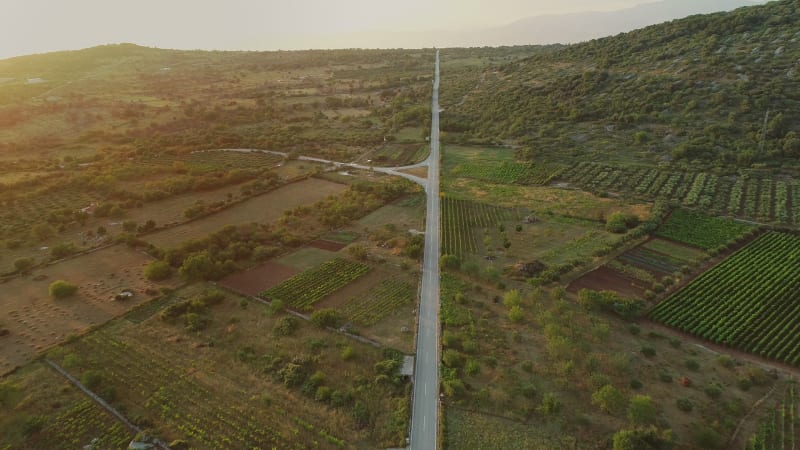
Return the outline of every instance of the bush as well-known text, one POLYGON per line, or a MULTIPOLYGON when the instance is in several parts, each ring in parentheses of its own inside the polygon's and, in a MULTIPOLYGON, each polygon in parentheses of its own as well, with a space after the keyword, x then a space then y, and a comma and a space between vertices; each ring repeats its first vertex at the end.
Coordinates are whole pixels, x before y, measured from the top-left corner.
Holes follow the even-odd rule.
POLYGON ((277 336, 290 336, 294 334, 299 325, 298 319, 292 316, 285 316, 278 321, 275 325, 273 329, 273 333, 277 336))
POLYGON ((700 367, 699 363, 696 360, 688 359, 685 364, 688 369, 693 371, 697 371, 700 367))
POLYGON ((164 261, 159 260, 151 262, 147 265, 144 271, 144 275, 148 280, 155 281, 163 280, 169 277, 172 273, 172 269, 170 265, 164 261))
POLYGON ((686 398, 680 398, 676 400, 676 404, 679 410, 683 411, 684 412, 691 412, 693 409, 693 403, 690 399, 686 398))
POLYGON ((75 285, 70 283, 63 280, 57 280, 50 284, 48 291, 50 296, 57 299, 65 298, 74 295, 77 291, 78 287, 75 285))
POLYGON ((704 388, 704 392, 711 398, 716 399, 720 397, 723 391, 722 387, 719 383, 711 382, 704 388))
POLYGON ((561 410, 562 404, 558 399, 553 393, 546 393, 543 397, 542 401, 538 409, 540 413, 547 416, 551 416, 557 414, 561 410))
POLYGON ((735 363, 734 359, 728 355, 721 355, 717 358, 717 362, 722 366, 729 369, 734 367, 735 363))
POLYGON ((14 261, 14 267, 17 272, 21 274, 27 274, 34 265, 34 260, 31 258, 19 258, 14 261))
POLYGON ((625 397, 620 391, 610 384, 608 384, 595 391, 592 395, 592 404, 599 407, 603 411, 610 414, 615 414, 619 412, 624 408, 625 402, 625 397))
POLYGON ((647 346, 641 348, 641 353, 648 358, 653 357, 656 355, 656 351, 653 347, 647 346))
POLYGON ((341 351, 340 356, 343 361, 348 361, 352 359, 355 355, 355 352, 352 346, 345 346, 341 351))
POLYGON ((628 408, 628 419, 633 423, 640 425, 652 424, 656 419, 656 413, 657 413, 655 405, 650 397, 645 395, 636 395, 631 398, 628 408))
POLYGON ((103 381, 103 376, 102 372, 95 370, 87 370, 80 378, 81 383, 87 388, 91 390, 95 390, 99 388, 103 381))
POLYGON ((316 310, 311 316, 311 322, 321 328, 338 328, 342 322, 342 317, 336 310, 329 308, 316 310))

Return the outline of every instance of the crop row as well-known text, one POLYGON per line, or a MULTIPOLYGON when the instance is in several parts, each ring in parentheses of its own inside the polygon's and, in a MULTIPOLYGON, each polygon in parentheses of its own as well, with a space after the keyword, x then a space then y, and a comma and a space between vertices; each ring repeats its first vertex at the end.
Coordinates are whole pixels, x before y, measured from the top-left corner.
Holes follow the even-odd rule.
POLYGON ((198 171, 215 171, 225 169, 244 169, 271 166, 278 164, 283 158, 274 154, 259 152, 215 151, 203 151, 179 155, 162 154, 145 159, 140 163, 151 166, 177 166, 184 165, 198 171))
POLYGON ((415 290, 413 286, 403 281, 389 279, 382 282, 365 296, 352 298, 344 304, 340 312, 351 321, 360 325, 367 326, 375 324, 401 306, 412 303, 415 297, 415 290))
POLYGON ((285 304, 301 310, 310 310, 313 304, 362 276, 370 270, 370 266, 360 263, 340 258, 336 258, 292 277, 282 283, 259 294, 260 297, 270 300, 279 300, 285 304))
POLYGON ((680 270, 684 262, 667 255, 639 246, 622 254, 617 258, 623 263, 642 268, 652 273, 660 275, 668 275, 680 270))
POLYGON ((795 450, 797 443, 798 419, 798 405, 800 401, 795 383, 790 383, 781 401, 772 408, 767 416, 763 418, 756 433, 748 441, 745 450, 765 450, 778 449, 795 450))
POLYGON ((789 233, 769 232, 715 267, 657 306, 651 314, 653 319, 710 340, 791 364, 800 364, 800 263, 800 237, 789 233))
POLYGON ((452 170, 452 174, 459 177, 470 178, 502 184, 543 185, 548 183, 560 173, 562 166, 552 165, 542 165, 530 163, 519 163, 506 161, 499 164, 461 164, 457 166, 452 170))
MULTIPOLYGON (((190 374, 187 367, 154 349, 146 349, 128 342, 123 342, 108 334, 95 333, 71 344, 74 351, 90 364, 89 368, 102 371, 104 380, 115 390, 126 410, 137 411, 141 415, 170 428, 198 447, 214 449, 245 448, 306 448, 314 438, 301 429, 290 425, 291 414, 281 411, 277 404, 265 409, 243 392, 225 387, 224 383, 215 382, 213 386, 190 374)), ((214 374, 217 381, 224 380, 224 373, 214 374)))
POLYGON ((32 448, 82 448, 91 442, 94 448, 126 448, 133 437, 133 433, 108 413, 91 400, 85 399, 75 404, 67 410, 60 414, 43 429, 30 438, 27 443, 32 448))
POLYGON ((752 225, 722 218, 709 216, 685 209, 675 209, 656 232, 657 236, 680 242, 707 250, 716 249, 727 245, 754 229, 752 225))
POLYGON ((456 199, 449 197, 444 197, 442 203, 442 254, 463 255, 469 253, 477 253, 479 249, 479 230, 483 228, 497 228, 505 222, 520 219, 516 210, 465 200, 456 199))
POLYGON ((746 176, 719 176, 709 173, 680 172, 648 168, 620 167, 588 162, 580 162, 562 171, 558 178, 591 192, 626 192, 650 199, 662 198, 694 208, 698 208, 716 215, 724 214, 762 221, 773 221, 789 224, 800 224, 800 183, 757 178, 746 176))

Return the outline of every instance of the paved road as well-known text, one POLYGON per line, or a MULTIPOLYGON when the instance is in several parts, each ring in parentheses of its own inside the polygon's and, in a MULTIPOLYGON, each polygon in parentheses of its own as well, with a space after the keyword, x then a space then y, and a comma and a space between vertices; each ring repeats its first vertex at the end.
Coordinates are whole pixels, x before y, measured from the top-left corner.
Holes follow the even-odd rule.
POLYGON ((431 150, 428 160, 427 203, 424 256, 420 305, 419 309, 411 427, 410 446, 411 450, 432 450, 438 448, 439 382, 439 318, 440 294, 439 280, 440 218, 439 174, 439 105, 438 100, 439 78, 439 53, 437 49, 432 101, 431 150))

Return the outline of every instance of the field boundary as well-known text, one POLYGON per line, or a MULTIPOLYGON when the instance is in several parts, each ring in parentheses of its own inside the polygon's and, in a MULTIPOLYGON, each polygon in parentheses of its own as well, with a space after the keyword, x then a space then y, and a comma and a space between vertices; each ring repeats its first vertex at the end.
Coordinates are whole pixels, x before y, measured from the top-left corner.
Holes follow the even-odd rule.
MULTIPOLYGON (((44 358, 44 362, 48 364, 53 369, 65 378, 72 384, 118 420, 124 424, 128 428, 137 434, 142 433, 142 429, 131 422, 122 414, 98 395, 89 389, 73 376, 57 364, 48 358, 44 358)), ((169 446, 161 440, 156 438, 153 442, 164 450, 171 450, 169 446)))

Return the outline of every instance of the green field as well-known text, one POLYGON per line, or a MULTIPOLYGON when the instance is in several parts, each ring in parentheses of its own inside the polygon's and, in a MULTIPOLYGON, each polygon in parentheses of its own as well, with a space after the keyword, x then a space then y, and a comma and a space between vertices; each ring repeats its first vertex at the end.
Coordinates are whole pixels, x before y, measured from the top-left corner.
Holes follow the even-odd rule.
POLYGON ((659 228, 655 234, 659 237, 669 239, 706 250, 718 249, 723 248, 755 229, 753 225, 722 218, 714 217, 683 209, 677 209, 672 212, 667 219, 659 228))
POLYGON ((800 237, 793 234, 769 232, 701 276, 657 306, 651 313, 651 318, 658 321, 709 340, 794 365, 800 364, 800 292, 796 287, 800 280, 800 266, 796 263, 800 255, 800 237))
POLYGON ((260 297, 273 301, 282 301, 286 305, 305 311, 311 309, 313 304, 364 275, 370 270, 370 266, 340 258, 337 258, 326 262, 317 267, 307 270, 260 294, 260 297))

